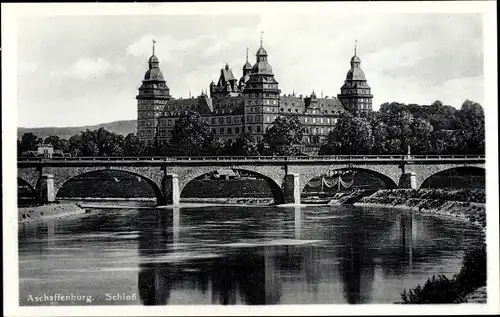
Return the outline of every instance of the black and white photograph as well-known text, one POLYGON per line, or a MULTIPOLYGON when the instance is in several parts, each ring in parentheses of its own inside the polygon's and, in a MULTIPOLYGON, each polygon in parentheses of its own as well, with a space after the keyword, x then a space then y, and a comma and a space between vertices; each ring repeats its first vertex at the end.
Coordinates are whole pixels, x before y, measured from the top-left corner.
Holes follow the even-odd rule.
POLYGON ((389 314, 421 313, 454 314, 499 312, 498 221, 498 160, 496 18, 494 1, 377 3, 347 2, 323 3, 130 3, 2 4, 2 115, 4 266, 4 299, 7 316, 91 315, 214 314, 389 314))

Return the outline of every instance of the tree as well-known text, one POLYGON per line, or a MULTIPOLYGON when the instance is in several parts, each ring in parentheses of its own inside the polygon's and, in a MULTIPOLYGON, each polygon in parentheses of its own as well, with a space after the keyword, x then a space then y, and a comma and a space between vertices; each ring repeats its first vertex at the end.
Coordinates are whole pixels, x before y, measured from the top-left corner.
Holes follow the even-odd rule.
POLYGON ((259 156, 260 154, 258 149, 258 145, 254 138, 249 133, 245 133, 237 138, 235 142, 232 145, 230 152, 231 155, 238 156, 259 156))
POLYGON ((211 146, 214 136, 208 123, 202 118, 200 114, 196 112, 189 111, 178 119, 172 131, 172 137, 170 141, 171 146, 176 155, 198 156, 207 154, 212 150, 211 146))
POLYGON ((129 133, 125 138, 123 147, 124 155, 129 156, 140 156, 144 154, 145 146, 140 142, 138 136, 133 133, 129 133))
POLYGON ((374 144, 374 140, 372 132, 372 127, 367 118, 363 116, 354 116, 349 113, 345 113, 337 122, 335 126, 328 136, 327 141, 320 149, 320 155, 329 154, 347 154, 351 155, 364 154, 370 154, 374 144))
POLYGON ((78 135, 72 136, 68 141, 69 145, 68 148, 71 155, 76 156, 120 156, 124 154, 124 142, 125 138, 123 136, 107 131, 103 128, 93 131, 89 130, 83 131, 78 135))
POLYGON ((27 151, 33 151, 37 150, 37 145, 42 143, 43 141, 42 139, 37 137, 36 135, 30 132, 27 132, 22 135, 20 143, 20 147, 21 153, 27 151))
POLYGON ((54 150, 60 150, 60 140, 59 136, 48 136, 44 141, 45 144, 51 144, 53 146, 54 150))
POLYGON ((274 154, 279 155, 299 155, 302 151, 302 147, 301 143, 305 129, 300 122, 297 117, 291 117, 279 116, 274 122, 272 127, 264 134, 264 142, 269 146, 269 150, 274 154))
POLYGON ((391 103, 381 109, 380 120, 384 122, 387 128, 387 134, 386 139, 381 145, 387 152, 392 154, 399 153, 405 153, 407 147, 410 143, 412 125, 414 120, 413 116, 406 110, 405 105, 396 103, 391 103))
POLYGON ((432 152, 433 146, 432 148, 431 138, 433 130, 433 126, 426 120, 421 118, 416 118, 413 122, 411 126, 411 134, 408 140, 408 144, 411 148, 411 153, 416 154, 427 154, 432 152))
POLYGON ((480 104, 469 100, 466 100, 462 105, 459 115, 462 125, 463 132, 461 134, 464 143, 461 147, 462 153, 479 154, 485 154, 485 123, 484 110, 480 104))
POLYGON ((78 135, 71 136, 68 141, 69 145, 69 150, 68 152, 73 156, 82 156, 83 154, 83 147, 82 134, 78 134, 78 135))
POLYGON ((59 142, 59 150, 63 152, 64 153, 69 153, 70 151, 70 145, 68 140, 64 139, 60 139, 59 142))

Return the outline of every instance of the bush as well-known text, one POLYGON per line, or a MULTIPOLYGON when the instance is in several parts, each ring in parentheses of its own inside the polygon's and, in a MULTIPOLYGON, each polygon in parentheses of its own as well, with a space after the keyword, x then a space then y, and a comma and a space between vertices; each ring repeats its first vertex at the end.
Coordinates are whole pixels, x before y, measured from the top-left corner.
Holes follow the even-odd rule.
POLYGON ((419 285, 406 293, 406 289, 401 295, 402 301, 406 304, 421 304, 444 303, 458 303, 463 302, 463 298, 461 295, 461 290, 459 285, 453 280, 448 279, 446 276, 442 275, 434 276, 433 274, 432 279, 427 280, 423 288, 419 285))
POLYGON ((486 285, 487 272, 486 255, 486 245, 482 243, 478 246, 476 246, 466 252, 462 262, 462 267, 459 273, 450 280, 445 275, 432 276, 432 279, 428 279, 422 288, 420 285, 406 292, 406 288, 401 295, 402 303, 409 304, 455 303, 463 302, 466 295, 479 287, 486 285))
POLYGON ((479 287, 486 285, 487 273, 486 274, 487 268, 486 247, 485 243, 481 243, 481 245, 477 246, 470 250, 466 252, 463 260, 463 264, 461 269, 455 279, 463 288, 463 292, 469 292, 479 287))

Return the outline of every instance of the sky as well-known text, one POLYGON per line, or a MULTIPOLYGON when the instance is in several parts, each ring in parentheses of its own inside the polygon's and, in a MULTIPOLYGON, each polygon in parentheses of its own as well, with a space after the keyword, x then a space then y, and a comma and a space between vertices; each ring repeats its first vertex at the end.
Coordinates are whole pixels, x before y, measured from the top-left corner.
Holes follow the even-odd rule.
POLYGON ((328 12, 323 14, 250 14, 120 15, 25 17, 19 20, 17 32, 17 95, 18 127, 79 126, 122 120, 136 119, 136 94, 148 66, 147 62, 152 53, 152 39, 156 39, 156 54, 171 94, 175 98, 199 95, 213 81, 217 82, 222 67, 228 63, 237 78, 241 77, 247 47, 251 64, 255 63, 255 54, 260 44, 261 31, 263 31, 263 44, 282 93, 310 94, 314 90, 318 96, 337 96, 345 79, 357 39, 357 54, 362 60, 361 66, 372 89, 374 110, 383 103, 394 101, 405 103, 430 104, 437 99, 458 109, 466 98, 484 104, 483 51, 482 15, 478 14, 412 14, 390 13, 365 14, 328 12))

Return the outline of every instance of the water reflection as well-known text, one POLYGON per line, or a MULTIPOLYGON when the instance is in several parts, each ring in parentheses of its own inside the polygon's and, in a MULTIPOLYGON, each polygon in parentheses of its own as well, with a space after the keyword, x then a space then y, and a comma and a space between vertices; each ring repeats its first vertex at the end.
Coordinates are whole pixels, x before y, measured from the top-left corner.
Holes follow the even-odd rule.
POLYGON ((210 259, 193 259, 179 262, 175 261, 175 255, 182 256, 177 252, 180 248, 179 243, 180 223, 179 208, 155 213, 156 221, 150 221, 153 215, 147 211, 140 213, 141 225, 139 244, 139 253, 144 262, 141 263, 138 278, 138 285, 140 297, 144 305, 168 305, 171 292, 176 288, 186 288, 200 291, 214 304, 235 304, 239 301, 248 304, 274 304, 279 302, 279 294, 275 272, 272 248, 266 248, 264 254, 252 248, 242 249, 235 252, 229 252, 223 256, 210 259), (160 260, 165 258, 169 260, 160 260))
POLYGON ((171 209, 105 210, 87 215, 83 218, 63 221, 56 219, 31 226, 20 226, 19 237, 20 259, 20 277, 27 281, 20 285, 22 296, 37 289, 73 289, 76 281, 86 280, 85 285, 78 285, 82 291, 102 293, 104 287, 116 292, 116 287, 137 292, 140 302, 145 305, 202 304, 247 304, 251 305, 309 303, 389 303, 399 299, 399 293, 404 289, 426 281, 431 272, 457 272, 463 250, 480 236, 461 224, 382 208, 332 207, 280 208, 211 207, 171 209))
MULTIPOLYGON (((247 304, 279 304, 283 287, 283 277, 292 276, 293 280, 305 282, 313 296, 317 297, 320 283, 324 281, 325 277, 335 284, 337 278, 342 285, 343 295, 346 303, 372 303, 372 293, 378 252, 383 248, 384 235, 394 226, 397 233, 398 242, 394 251, 396 256, 381 260, 390 267, 392 274, 399 275, 412 266, 413 260, 412 250, 415 234, 413 229, 414 215, 404 213, 397 215, 395 224, 381 219, 375 220, 367 213, 357 212, 343 221, 343 226, 325 228, 322 237, 332 244, 309 247, 291 245, 277 246, 256 244, 250 247, 225 249, 218 246, 210 248, 217 254, 210 258, 203 258, 203 249, 197 250, 202 259, 193 258, 180 261, 175 260, 175 256, 185 256, 185 252, 193 252, 194 248, 189 249, 180 241, 182 211, 178 208, 155 212, 145 211, 139 213, 140 224, 139 253, 142 259, 138 280, 141 300, 146 305, 168 305, 171 289, 187 289, 191 292, 200 291, 212 303, 225 304, 234 304, 241 302, 247 304), (326 261, 333 256, 339 261, 326 261), (325 261, 327 265, 317 265, 325 261), (339 275, 335 276, 334 271, 338 271, 339 275)), ((293 235, 288 238, 301 239, 303 209, 296 206, 293 210, 293 235)), ((286 221, 282 221, 279 228, 283 232, 287 232, 286 221)))

